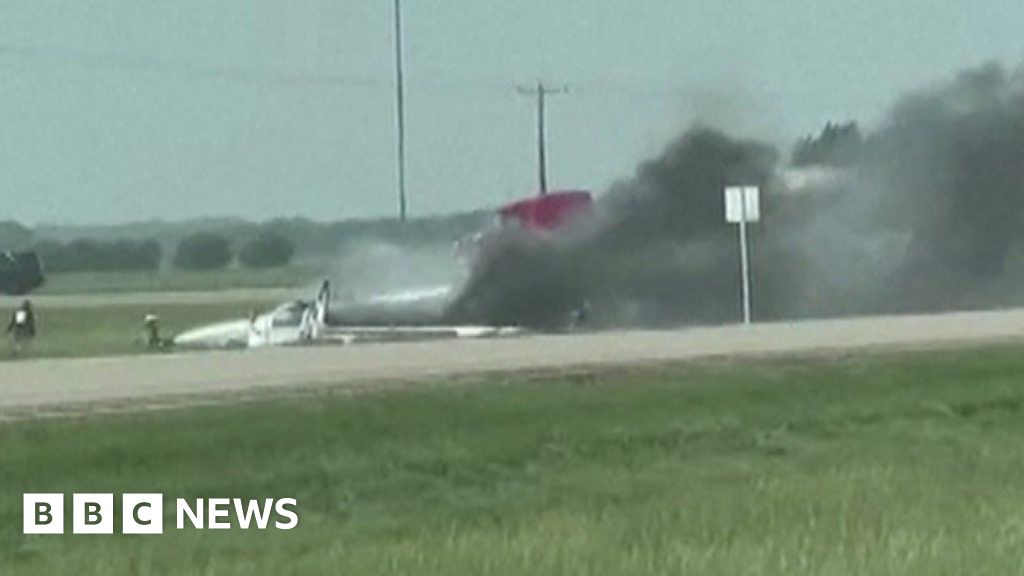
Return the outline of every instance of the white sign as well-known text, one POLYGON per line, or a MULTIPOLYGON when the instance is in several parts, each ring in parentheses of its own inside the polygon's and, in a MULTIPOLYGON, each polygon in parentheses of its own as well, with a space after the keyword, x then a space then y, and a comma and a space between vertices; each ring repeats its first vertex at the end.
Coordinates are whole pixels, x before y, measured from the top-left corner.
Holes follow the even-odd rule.
POLYGON ((755 186, 747 186, 737 187, 726 187, 724 191, 726 219, 728 223, 738 224, 740 253, 742 290, 741 298, 744 324, 751 324, 750 272, 748 242, 747 235, 747 224, 759 222, 760 218, 759 195, 759 188, 755 186))
POLYGON ((726 187, 725 192, 725 205, 726 219, 727 223, 758 222, 760 218, 759 195, 759 188, 752 186, 744 187, 726 187))

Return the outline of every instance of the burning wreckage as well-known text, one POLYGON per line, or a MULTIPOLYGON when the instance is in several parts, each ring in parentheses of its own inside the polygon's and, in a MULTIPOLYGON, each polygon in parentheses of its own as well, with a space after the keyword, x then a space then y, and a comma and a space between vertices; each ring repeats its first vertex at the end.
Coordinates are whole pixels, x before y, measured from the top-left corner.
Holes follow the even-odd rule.
MULTIPOLYGON (((469 255, 468 277, 447 290, 391 295, 354 305, 338 301, 320 315, 326 330, 356 335, 353 326, 376 330, 404 327, 421 329, 470 325, 557 329, 585 317, 588 327, 671 327, 730 323, 739 319, 739 278, 734 236, 724 223, 722 188, 743 183, 761 186, 766 223, 751 231, 754 318, 761 321, 1024 307, 1024 67, 1010 71, 993 64, 963 71, 948 82, 902 96, 879 124, 863 131, 856 123, 826 126, 825 130, 798 143, 788 160, 775 145, 754 139, 736 138, 710 127, 693 126, 667 145, 660 154, 638 165, 633 175, 608 187, 596 203, 585 193, 549 194, 501 208, 497 225, 464 243, 461 252, 469 255)), ((310 327, 299 333, 320 334, 310 327)))
MULTIPOLYGON (((565 190, 531 198, 507 205, 498 210, 493 225, 458 243, 454 253, 468 268, 468 278, 459 286, 440 286, 382 294, 360 301, 334 300, 330 280, 323 280, 315 299, 286 302, 266 314, 252 313, 249 318, 209 325, 185 332, 174 338, 174 345, 183 348, 252 348, 320 343, 343 343, 441 338, 478 338, 508 336, 521 333, 524 328, 554 328, 553 314, 563 326, 581 322, 586 305, 584 301, 555 297, 534 311, 516 310, 515 289, 511 290, 511 312, 495 313, 494 298, 509 296, 507 270, 517 268, 512 264, 523 257, 522 251, 541 252, 551 249, 571 223, 582 221, 591 215, 593 200, 589 192, 565 190), (488 287, 498 280, 507 288, 500 295, 493 293, 488 287)), ((521 282, 535 283, 539 277, 517 279, 521 282)))

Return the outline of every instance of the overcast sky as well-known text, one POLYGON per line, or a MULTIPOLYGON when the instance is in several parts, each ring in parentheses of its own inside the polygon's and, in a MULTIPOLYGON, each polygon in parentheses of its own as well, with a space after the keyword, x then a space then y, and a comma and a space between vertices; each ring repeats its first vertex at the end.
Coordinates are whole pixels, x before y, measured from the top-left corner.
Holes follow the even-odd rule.
MULTIPOLYGON (((948 78, 955 70, 993 60, 1012 66, 1024 60, 1024 4, 1018 0, 735 0, 727 2, 664 0, 405 0, 410 211, 418 215, 493 206, 536 190, 534 103, 514 89, 537 80, 570 87, 567 95, 552 97, 549 108, 550 178, 553 187, 602 190, 631 171, 695 120, 787 145, 797 136, 818 130, 825 121, 855 119, 874 124, 899 93, 948 78)), ((179 0, 159 3, 134 0, 0 0, 0 218, 36 222, 103 223, 143 219, 235 215, 258 219, 299 215, 324 220, 391 215, 396 210, 392 0, 179 0)))

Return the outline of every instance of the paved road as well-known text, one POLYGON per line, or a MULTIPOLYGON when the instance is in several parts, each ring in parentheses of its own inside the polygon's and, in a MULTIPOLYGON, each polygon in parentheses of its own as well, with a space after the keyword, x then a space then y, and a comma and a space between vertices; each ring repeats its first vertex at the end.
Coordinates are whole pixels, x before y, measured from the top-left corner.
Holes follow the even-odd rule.
POLYGON ((0 413, 32 413, 103 406, 143 406, 211 396, 233 398, 237 394, 313 386, 358 387, 494 371, 537 370, 588 366, 595 367, 722 356, 800 353, 876 347, 899 348, 1024 339, 1024 310, 788 323, 662 331, 628 331, 564 335, 539 335, 487 340, 450 340, 337 347, 318 347, 115 358, 24 361, 0 365, 0 413))

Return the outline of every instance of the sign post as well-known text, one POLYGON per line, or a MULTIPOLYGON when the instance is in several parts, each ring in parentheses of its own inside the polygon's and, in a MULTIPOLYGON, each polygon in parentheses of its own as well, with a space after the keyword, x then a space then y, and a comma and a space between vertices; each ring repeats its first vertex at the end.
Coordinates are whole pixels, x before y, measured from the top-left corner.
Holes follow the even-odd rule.
POLYGON ((726 222, 738 225, 739 235, 742 290, 741 296, 742 300, 743 324, 751 324, 751 299, 749 254, 747 234, 747 224, 759 222, 760 218, 759 193, 759 188, 752 186, 745 186, 741 187, 725 187, 725 202, 726 222))

